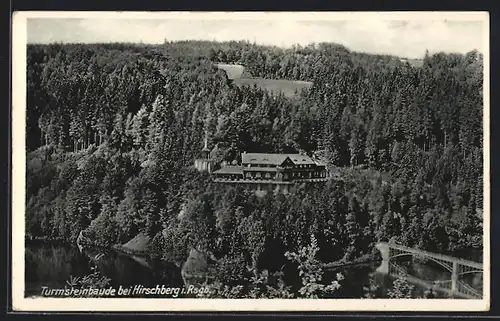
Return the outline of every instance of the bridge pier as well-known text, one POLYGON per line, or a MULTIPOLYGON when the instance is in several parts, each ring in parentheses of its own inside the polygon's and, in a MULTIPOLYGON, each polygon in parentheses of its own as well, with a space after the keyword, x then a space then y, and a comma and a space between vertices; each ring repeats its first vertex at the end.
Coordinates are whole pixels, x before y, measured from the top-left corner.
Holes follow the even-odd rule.
POLYGON ((376 272, 382 273, 385 274, 389 274, 390 253, 390 248, 388 243, 377 243, 375 246, 379 251, 381 253, 382 259, 381 265, 377 268, 376 272))
POLYGON ((456 293, 458 290, 457 284, 458 282, 458 262, 454 261, 453 263, 452 261, 452 268, 451 281, 452 279, 451 285, 451 289, 452 293, 456 293))

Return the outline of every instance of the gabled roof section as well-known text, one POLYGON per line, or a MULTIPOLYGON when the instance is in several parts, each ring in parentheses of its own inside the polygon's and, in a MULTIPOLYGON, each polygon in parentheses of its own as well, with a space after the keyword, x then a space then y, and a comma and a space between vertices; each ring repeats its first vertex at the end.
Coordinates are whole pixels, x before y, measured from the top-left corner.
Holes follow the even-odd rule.
POLYGON ((295 154, 280 154, 258 153, 242 153, 242 164, 253 164, 276 165, 280 165, 288 158, 296 165, 302 165, 300 164, 308 165, 306 164, 313 165, 316 163, 307 155, 295 154))
POLYGON ((277 154, 257 153, 243 153, 242 156, 242 163, 245 164, 255 164, 278 165, 282 164, 285 159, 287 158, 286 155, 282 154, 277 154))
POLYGON ((315 163, 310 157, 306 155, 296 154, 284 154, 296 165, 314 165, 315 163))

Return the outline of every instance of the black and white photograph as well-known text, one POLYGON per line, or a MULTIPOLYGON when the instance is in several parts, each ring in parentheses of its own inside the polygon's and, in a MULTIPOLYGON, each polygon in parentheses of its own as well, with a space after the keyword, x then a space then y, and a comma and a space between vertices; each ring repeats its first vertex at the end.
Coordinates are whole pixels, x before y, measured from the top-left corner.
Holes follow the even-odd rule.
POLYGON ((22 311, 132 310, 137 311, 342 310, 483 311, 489 309, 489 15, 484 12, 288 12, 17 12, 13 18, 13 151, 12 270, 13 308, 22 311))

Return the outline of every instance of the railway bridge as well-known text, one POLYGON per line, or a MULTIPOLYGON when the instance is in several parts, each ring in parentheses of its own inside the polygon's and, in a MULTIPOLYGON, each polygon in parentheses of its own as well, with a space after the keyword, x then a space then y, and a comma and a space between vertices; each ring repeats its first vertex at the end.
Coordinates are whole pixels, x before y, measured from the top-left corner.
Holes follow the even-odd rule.
POLYGON ((446 255, 424 251, 419 249, 411 248, 392 243, 381 242, 376 244, 376 248, 380 251, 382 258, 382 264, 378 267, 377 272, 394 276, 399 276, 406 274, 404 270, 396 264, 391 263, 391 259, 406 256, 416 256, 428 259, 436 263, 451 273, 451 280, 440 281, 432 282, 420 279, 413 276, 406 275, 409 282, 416 283, 420 285, 428 287, 435 286, 436 289, 461 298, 478 299, 482 299, 482 293, 460 280, 460 277, 469 274, 477 273, 482 275, 483 271, 483 264, 446 255))

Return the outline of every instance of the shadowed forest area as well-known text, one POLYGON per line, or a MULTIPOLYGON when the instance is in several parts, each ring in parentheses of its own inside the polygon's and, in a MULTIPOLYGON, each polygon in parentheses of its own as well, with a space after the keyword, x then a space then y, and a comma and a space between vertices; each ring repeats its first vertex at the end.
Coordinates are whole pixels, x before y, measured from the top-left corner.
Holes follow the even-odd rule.
POLYGON ((127 242, 139 234, 149 237, 148 252, 180 267, 192 249, 211 254, 217 262, 213 275, 221 285, 233 287, 262 282, 259 272, 266 270, 270 278, 279 274, 283 265, 292 260, 298 267, 307 266, 302 259, 318 262, 351 262, 361 257, 375 255, 375 242, 393 240, 403 245, 434 252, 447 253, 482 248, 483 166, 483 56, 475 51, 465 54, 425 54, 422 67, 414 67, 394 57, 353 52, 340 45, 322 44, 284 49, 239 42, 183 41, 152 45, 114 44, 73 44, 27 45, 27 140, 26 233, 33 237, 58 238, 74 243, 81 230, 98 246, 107 247, 127 242), (268 195, 260 197, 242 189, 214 184, 207 173, 198 173, 192 166, 202 147, 206 132, 214 159, 232 162, 243 152, 319 152, 326 158, 335 177, 323 186, 299 186, 288 195, 268 195), (294 96, 272 95, 256 87, 232 86, 224 72, 214 65, 221 62, 242 64, 254 77, 314 82, 309 91, 294 96))

